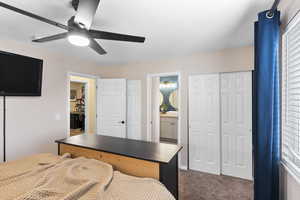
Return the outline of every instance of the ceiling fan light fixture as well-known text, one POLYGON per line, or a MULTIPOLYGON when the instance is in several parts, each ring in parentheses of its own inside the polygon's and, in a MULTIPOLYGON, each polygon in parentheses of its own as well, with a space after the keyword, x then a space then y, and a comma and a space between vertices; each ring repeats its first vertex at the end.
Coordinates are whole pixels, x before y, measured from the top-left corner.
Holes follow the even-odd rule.
POLYGON ((101 46, 97 41, 97 39, 111 40, 116 41, 130 42, 143 43, 145 42, 145 37, 123 34, 111 32, 90 29, 94 19, 100 0, 92 0, 86 1, 76 0, 72 0, 72 5, 75 9, 77 11, 76 14, 69 19, 66 25, 60 23, 32 13, 10 5, 0 2, 0 7, 5 8, 20 14, 40 21, 62 29, 66 32, 61 33, 40 38, 33 38, 32 42, 41 43, 64 39, 68 39, 69 42, 74 45, 83 47, 88 46, 100 55, 103 55, 107 53, 101 46))
POLYGON ((90 39, 87 37, 80 35, 74 34, 72 34, 68 36, 68 41, 72 44, 76 46, 84 47, 89 45, 90 43, 90 39))

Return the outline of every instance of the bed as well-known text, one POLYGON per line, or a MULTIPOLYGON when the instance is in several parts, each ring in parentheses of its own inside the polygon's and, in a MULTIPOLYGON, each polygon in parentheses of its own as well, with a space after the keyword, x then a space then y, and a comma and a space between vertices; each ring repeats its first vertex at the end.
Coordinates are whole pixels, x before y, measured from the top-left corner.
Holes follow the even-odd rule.
POLYGON ((48 200, 113 200, 174 200, 175 199, 162 183, 152 178, 139 178, 127 175, 113 169, 112 165, 95 159, 90 159, 83 157, 71 158, 70 154, 67 153, 61 156, 50 154, 38 154, 14 161, 0 164, 0 200, 40 200, 38 199, 48 200))
POLYGON ((125 174, 137 177, 152 178, 159 181, 169 190, 176 200, 178 199, 178 176, 179 166, 178 155, 182 148, 182 146, 177 144, 157 143, 136 140, 91 134, 81 134, 83 135, 74 136, 63 139, 55 140, 58 145, 58 151, 59 155, 63 155, 65 153, 70 153, 72 158, 80 157, 84 157, 99 160, 103 162, 111 164, 113 168, 125 174))

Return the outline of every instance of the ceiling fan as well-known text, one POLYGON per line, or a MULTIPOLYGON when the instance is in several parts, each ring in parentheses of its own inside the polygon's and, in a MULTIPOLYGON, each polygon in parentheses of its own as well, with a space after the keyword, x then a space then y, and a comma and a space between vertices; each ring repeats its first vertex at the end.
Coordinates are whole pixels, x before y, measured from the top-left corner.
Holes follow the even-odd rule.
POLYGON ((97 9, 100 2, 100 0, 72 0, 71 5, 72 3, 73 8, 77 11, 76 15, 71 17, 68 21, 68 26, 48 19, 26 11, 20 9, 4 3, 0 1, 0 6, 18 13, 41 21, 60 28, 66 30, 66 32, 54 35, 36 39, 32 40, 34 42, 39 42, 39 43, 62 39, 67 38, 70 43, 77 46, 88 46, 98 53, 98 54, 102 55, 107 53, 100 45, 95 39, 100 39, 121 41, 130 42, 137 42, 142 43, 145 41, 145 37, 134 36, 97 30, 90 29, 97 9))

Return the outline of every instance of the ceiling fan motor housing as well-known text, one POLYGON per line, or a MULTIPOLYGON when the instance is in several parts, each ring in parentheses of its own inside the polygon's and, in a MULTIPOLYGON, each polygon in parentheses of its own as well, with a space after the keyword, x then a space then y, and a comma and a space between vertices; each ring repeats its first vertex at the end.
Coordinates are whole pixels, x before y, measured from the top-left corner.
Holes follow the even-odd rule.
POLYGON ((79 23, 79 24, 75 22, 75 16, 72 16, 68 21, 68 26, 73 28, 74 29, 85 29, 85 25, 81 23, 79 23))

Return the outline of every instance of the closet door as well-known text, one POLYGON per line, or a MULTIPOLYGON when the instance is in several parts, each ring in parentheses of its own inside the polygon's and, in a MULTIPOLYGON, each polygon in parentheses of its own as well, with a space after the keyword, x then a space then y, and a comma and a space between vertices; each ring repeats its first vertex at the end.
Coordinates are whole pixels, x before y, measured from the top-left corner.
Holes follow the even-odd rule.
POLYGON ((190 76, 189 81, 189 165, 190 169, 215 174, 220 174, 220 101, 219 74, 208 74, 204 75, 190 76))
POLYGON ((132 139, 140 140, 142 139, 141 132, 141 81, 139 80, 128 80, 127 83, 127 138, 132 139))
POLYGON ((97 134, 102 135, 117 137, 126 138, 126 112, 127 104, 126 99, 127 101, 126 92, 126 79, 98 79, 97 100, 97 134))
POLYGON ((227 73, 221 74, 221 100, 222 114, 221 118, 222 142, 222 174, 247 179, 252 179, 252 72, 239 72, 237 73, 227 73))

